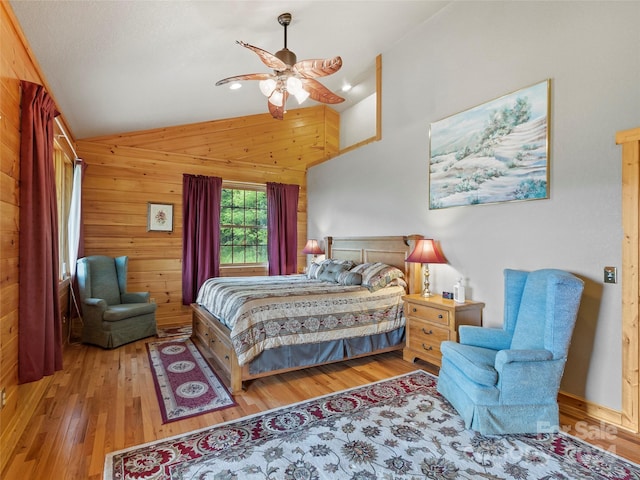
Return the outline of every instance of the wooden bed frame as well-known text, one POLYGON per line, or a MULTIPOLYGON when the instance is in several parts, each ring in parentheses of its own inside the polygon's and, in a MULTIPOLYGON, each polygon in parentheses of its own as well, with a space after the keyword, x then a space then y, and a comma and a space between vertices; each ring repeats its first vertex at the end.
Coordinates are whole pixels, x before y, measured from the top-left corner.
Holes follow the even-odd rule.
MULTIPOLYGON (((251 375, 248 365, 240 366, 231 342, 229 329, 204 308, 194 302, 192 306, 192 322, 193 326, 192 339, 199 347, 205 358, 219 374, 223 374, 223 379, 233 394, 242 392, 243 382, 258 378, 321 365, 323 364, 308 365, 265 372, 251 375)), ((421 235, 409 236, 359 237, 325 237, 326 258, 330 258, 355 261, 359 263, 370 262, 380 262, 395 266, 403 270, 411 293, 419 292, 421 288, 420 265, 404 262, 421 235)), ((401 349, 403 345, 395 346, 348 358, 356 358, 401 349)), ((346 358, 327 363, 347 360, 346 358)))

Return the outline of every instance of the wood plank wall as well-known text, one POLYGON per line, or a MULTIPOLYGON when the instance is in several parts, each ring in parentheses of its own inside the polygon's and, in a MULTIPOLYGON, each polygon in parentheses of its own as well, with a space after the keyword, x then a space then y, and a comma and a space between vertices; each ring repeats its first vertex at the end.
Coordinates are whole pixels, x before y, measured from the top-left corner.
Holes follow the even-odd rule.
POLYGON ((19 255, 20 189, 20 80, 26 80, 47 86, 32 55, 28 48, 18 23, 8 3, 3 0, 0 4, 0 177, 0 389, 6 391, 6 404, 0 411, 0 472, 4 467, 8 456, 7 452, 11 450, 24 429, 43 393, 49 384, 49 377, 39 381, 18 386, 19 255))
MULTIPOLYGON (((130 291, 150 291, 158 306, 157 321, 160 326, 183 324, 190 321, 190 307, 182 305, 182 177, 184 173, 222 177, 226 181, 259 183, 276 182, 300 185, 300 197, 298 212, 298 251, 302 250, 306 239, 307 217, 306 188, 306 163, 317 163, 337 154, 339 147, 339 115, 329 108, 319 106, 287 112, 283 121, 277 121, 267 114, 151 130, 77 141, 78 154, 85 160, 87 167, 83 184, 83 215, 85 255, 129 255, 129 270, 128 287, 130 291), (174 204, 173 232, 147 232, 147 202, 174 204)), ((301 265, 307 260, 301 254, 297 261, 301 265)))
MULTIPOLYGON (((161 305, 158 312, 159 323, 171 324, 189 322, 188 309, 181 306, 181 173, 221 176, 227 180, 261 183, 272 181, 300 184, 301 188, 298 234, 302 244, 306 236, 306 189, 305 176, 308 160, 319 163, 338 154, 339 116, 332 110, 322 106, 288 112, 283 122, 277 122, 267 115, 121 135, 82 142, 81 154, 90 166, 87 171, 85 192, 87 253, 125 254, 130 256, 130 286, 134 289, 148 289, 161 305), (174 231, 170 233, 146 232, 147 201, 175 203, 174 231), (303 123, 315 118, 310 128, 303 123)), ((0 472, 52 378, 18 386, 19 253, 20 109, 20 79, 44 85, 54 98, 8 2, 0 0, 0 371, 0 390, 6 391, 6 405, 0 409, 0 472)))

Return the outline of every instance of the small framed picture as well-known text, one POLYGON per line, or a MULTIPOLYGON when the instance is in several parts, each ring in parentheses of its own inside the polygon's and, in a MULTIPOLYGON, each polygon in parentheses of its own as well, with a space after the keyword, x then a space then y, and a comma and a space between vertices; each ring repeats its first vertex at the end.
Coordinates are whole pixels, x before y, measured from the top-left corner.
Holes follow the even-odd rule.
POLYGON ((168 204, 154 203, 148 202, 148 216, 147 231, 154 231, 169 232, 173 231, 173 204, 168 204))

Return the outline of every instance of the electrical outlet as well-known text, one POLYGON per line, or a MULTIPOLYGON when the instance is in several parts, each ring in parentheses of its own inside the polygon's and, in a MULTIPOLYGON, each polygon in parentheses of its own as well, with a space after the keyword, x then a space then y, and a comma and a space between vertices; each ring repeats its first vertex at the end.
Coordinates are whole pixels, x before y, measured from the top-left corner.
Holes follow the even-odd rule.
POLYGON ((608 266, 604 268, 604 282, 607 283, 613 283, 613 284, 617 283, 617 271, 616 267, 608 266))

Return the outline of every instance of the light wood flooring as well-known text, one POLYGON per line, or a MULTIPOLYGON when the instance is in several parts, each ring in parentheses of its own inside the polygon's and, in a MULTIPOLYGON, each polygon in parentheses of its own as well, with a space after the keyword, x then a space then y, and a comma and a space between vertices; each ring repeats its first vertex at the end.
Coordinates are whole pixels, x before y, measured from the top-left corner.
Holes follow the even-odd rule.
MULTIPOLYGON (((4 471, 0 472, 0 478, 5 480, 44 479, 101 479, 105 454, 131 446, 187 432, 251 414, 420 369, 435 372, 434 367, 419 361, 413 364, 403 361, 400 352, 391 353, 252 381, 244 393, 235 396, 238 406, 163 425, 148 361, 146 342, 158 340, 151 337, 110 351, 86 345, 69 345, 65 351, 64 371, 57 372, 24 433, 15 446, 3 446, 3 451, 11 455, 4 471)), ((561 422, 579 437, 640 463, 640 437, 597 423, 563 416, 561 422)))

